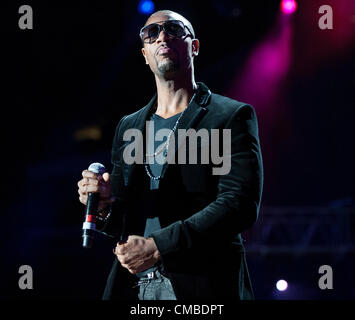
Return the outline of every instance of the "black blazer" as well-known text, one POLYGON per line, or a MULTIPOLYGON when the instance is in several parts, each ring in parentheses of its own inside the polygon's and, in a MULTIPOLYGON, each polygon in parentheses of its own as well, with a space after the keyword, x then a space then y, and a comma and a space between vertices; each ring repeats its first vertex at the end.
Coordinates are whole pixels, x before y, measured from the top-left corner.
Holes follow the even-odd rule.
MULTIPOLYGON (((160 252, 166 276, 170 278, 178 300, 227 298, 238 299, 253 299, 253 292, 246 264, 244 249, 240 233, 250 228, 257 220, 261 199, 263 180, 263 171, 256 114, 252 106, 213 93, 202 83, 198 83, 198 89, 195 97, 181 118, 177 129, 184 129, 193 128, 197 130, 204 128, 211 132, 211 129, 231 129, 231 171, 227 174, 218 176, 212 174, 212 167, 217 167, 210 160, 208 164, 182 164, 165 163, 159 190, 155 196, 161 207, 167 209, 161 215, 160 220, 162 229, 151 234, 160 252)), ((145 122, 155 110, 156 94, 148 105, 134 113, 123 117, 117 126, 112 149, 112 159, 113 169, 111 177, 113 192, 117 199, 113 205, 111 216, 101 231, 118 239, 123 234, 142 234, 142 226, 137 225, 137 218, 144 208, 140 207, 146 186, 149 181, 142 164, 126 164, 123 160, 123 150, 131 142, 123 141, 123 133, 128 129, 135 128, 145 132, 145 122)), ((137 299, 137 289, 132 288, 137 278, 122 267, 115 258, 104 293, 104 299, 137 299)), ((178 140, 176 129, 175 135, 177 144, 178 140)), ((198 150, 204 146, 198 145, 198 150)), ((220 142, 220 156, 222 153, 220 142)))

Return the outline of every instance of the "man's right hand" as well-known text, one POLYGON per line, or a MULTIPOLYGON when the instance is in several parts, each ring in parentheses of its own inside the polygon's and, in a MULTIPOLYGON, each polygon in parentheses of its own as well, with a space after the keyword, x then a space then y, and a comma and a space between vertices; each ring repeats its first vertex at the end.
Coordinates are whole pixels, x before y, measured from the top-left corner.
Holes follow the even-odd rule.
POLYGON ((99 211, 104 209, 110 204, 114 201, 114 197, 111 196, 111 186, 110 175, 106 172, 101 176, 87 170, 84 170, 82 173, 83 178, 78 182, 78 188, 79 198, 80 202, 86 205, 88 197, 88 193, 93 193, 97 192, 100 193, 100 198, 98 206, 99 211))

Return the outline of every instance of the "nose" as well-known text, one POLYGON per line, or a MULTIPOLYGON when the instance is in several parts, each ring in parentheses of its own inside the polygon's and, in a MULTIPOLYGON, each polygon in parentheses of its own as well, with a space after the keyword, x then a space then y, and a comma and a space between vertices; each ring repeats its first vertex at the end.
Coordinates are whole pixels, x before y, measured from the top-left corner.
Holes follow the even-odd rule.
POLYGON ((156 41, 157 43, 164 42, 169 38, 169 35, 163 30, 165 29, 161 29, 161 30, 158 37, 156 41))

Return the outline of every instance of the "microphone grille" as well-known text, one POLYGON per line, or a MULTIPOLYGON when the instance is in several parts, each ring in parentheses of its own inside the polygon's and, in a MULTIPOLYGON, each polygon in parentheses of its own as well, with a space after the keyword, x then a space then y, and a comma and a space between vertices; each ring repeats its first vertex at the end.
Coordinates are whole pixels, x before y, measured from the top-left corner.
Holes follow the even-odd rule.
POLYGON ((105 171, 105 166, 100 163, 94 163, 90 164, 90 165, 88 169, 88 171, 90 171, 97 174, 103 174, 105 171))

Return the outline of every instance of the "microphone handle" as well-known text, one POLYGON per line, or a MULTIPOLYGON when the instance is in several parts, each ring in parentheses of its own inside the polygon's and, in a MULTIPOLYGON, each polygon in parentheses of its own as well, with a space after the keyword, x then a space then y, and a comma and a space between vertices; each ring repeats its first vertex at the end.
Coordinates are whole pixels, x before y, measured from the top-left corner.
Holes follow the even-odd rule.
POLYGON ((85 221, 83 225, 83 247, 87 248, 91 248, 93 243, 94 236, 96 228, 96 222, 98 205, 100 196, 99 193, 89 193, 87 203, 85 215, 85 221))

